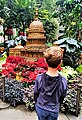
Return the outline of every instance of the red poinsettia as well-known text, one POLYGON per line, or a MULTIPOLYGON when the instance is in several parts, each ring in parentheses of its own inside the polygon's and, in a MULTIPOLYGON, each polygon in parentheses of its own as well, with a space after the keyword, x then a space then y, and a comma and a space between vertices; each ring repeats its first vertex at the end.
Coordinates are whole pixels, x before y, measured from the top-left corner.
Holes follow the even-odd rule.
POLYGON ((48 66, 47 63, 46 63, 44 58, 39 58, 41 59, 38 59, 37 63, 37 67, 41 67, 47 70, 48 66))
POLYGON ((6 63, 1 66, 6 69, 7 68, 12 68, 12 69, 16 68, 16 64, 8 63, 6 63))
POLYGON ((14 72, 12 68, 6 68, 1 70, 3 71, 1 72, 2 74, 7 76, 8 77, 12 77, 12 75, 14 79, 16 76, 16 72, 14 72))
MULTIPOLYGON (((19 72, 17 71, 21 72, 22 77, 23 77, 22 81, 24 82, 24 81, 28 83, 29 83, 33 82, 36 78, 37 75, 47 71, 48 67, 46 62, 45 62, 44 58, 41 58, 36 61, 32 62, 28 61, 27 63, 25 60, 25 59, 19 56, 14 57, 16 56, 9 56, 6 61, 6 63, 2 65, 3 70, 2 68, 2 74, 6 75, 6 76, 14 78, 16 77, 16 71, 19 72)), ((62 69, 60 65, 58 66, 58 70, 61 70, 62 69)))
POLYGON ((18 65, 20 62, 22 63, 26 61, 21 57, 19 56, 9 56, 6 61, 6 62, 10 63, 14 63, 18 65))
POLYGON ((28 78, 24 78, 23 77, 22 82, 29 82, 29 79, 28 78))

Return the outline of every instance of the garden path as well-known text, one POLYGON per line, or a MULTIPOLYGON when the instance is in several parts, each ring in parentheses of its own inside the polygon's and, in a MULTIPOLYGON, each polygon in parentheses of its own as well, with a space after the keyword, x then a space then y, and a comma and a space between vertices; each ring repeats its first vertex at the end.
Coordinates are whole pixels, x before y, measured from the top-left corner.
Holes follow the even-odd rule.
MULTIPOLYGON (((20 106, 15 107, 17 108, 11 107, 11 106, 5 109, 0 109, 0 120, 38 120, 37 117, 36 112, 34 111, 30 111, 27 109, 26 109, 24 105, 20 105, 20 106)), ((59 116, 59 120, 82 120, 82 109, 81 112, 79 116, 77 117, 73 115, 71 115, 65 114, 67 115, 60 113, 59 116)))

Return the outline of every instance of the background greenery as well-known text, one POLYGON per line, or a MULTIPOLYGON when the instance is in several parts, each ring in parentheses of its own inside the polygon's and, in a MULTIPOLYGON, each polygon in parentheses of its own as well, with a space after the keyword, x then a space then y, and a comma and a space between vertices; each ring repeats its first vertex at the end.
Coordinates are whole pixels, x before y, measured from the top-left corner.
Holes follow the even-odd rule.
POLYGON ((23 31, 23 32, 28 28, 30 23, 33 21, 35 12, 35 8, 38 7, 39 9, 39 18, 44 24, 44 28, 46 31, 47 41, 49 42, 53 42, 56 38, 57 40, 57 35, 55 38, 56 31, 60 25, 61 27, 61 24, 64 28, 63 34, 64 33, 62 37, 69 37, 73 38, 78 39, 78 34, 80 30, 82 33, 82 19, 81 21, 82 15, 82 1, 80 0, 1 0, 0 3, 0 16, 3 20, 4 18, 4 25, 3 23, 4 28, 7 27, 14 27, 18 29, 18 31, 23 31), (58 23, 59 25, 58 27, 58 23))

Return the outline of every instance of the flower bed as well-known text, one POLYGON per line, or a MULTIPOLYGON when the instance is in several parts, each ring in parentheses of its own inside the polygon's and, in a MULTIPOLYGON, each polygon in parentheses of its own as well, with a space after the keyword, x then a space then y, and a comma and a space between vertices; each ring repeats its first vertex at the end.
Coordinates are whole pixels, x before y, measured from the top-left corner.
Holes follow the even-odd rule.
MULTIPOLYGON (((17 81, 17 76, 21 76, 18 78, 21 79, 16 85, 11 84, 15 87, 12 87, 13 92, 14 90, 13 96, 9 93, 11 92, 6 93, 6 95, 9 95, 5 97, 8 102, 9 99, 12 104, 11 105, 16 106, 19 102, 20 104, 20 100, 25 103, 26 103, 26 107, 29 108, 31 109, 29 110, 34 110, 34 92, 33 94, 34 86, 34 82, 36 78, 37 74, 42 73, 46 71, 47 71, 47 64, 45 62, 44 58, 41 58, 33 62, 29 62, 29 61, 26 62, 23 58, 19 57, 9 56, 6 61, 6 63, 2 65, 2 70, 1 74, 7 75, 6 76, 8 79, 9 77, 11 82, 13 80, 17 81), (21 90, 21 86, 19 90, 18 88, 19 87, 17 87, 20 82, 22 84, 24 89, 25 89, 24 91, 20 92, 21 90), (22 99, 21 99, 18 94, 22 93, 22 99), (12 96, 12 100, 10 100, 10 95, 12 96), (13 99, 15 100, 14 105, 13 104, 13 99), (17 92, 15 94, 15 91, 19 91, 17 92), (16 97, 16 101, 15 99, 16 97)), ((78 72, 77 72, 72 68, 68 66, 62 67, 62 69, 59 65, 58 67, 59 73, 67 78, 68 82, 68 92, 66 97, 62 105, 63 106, 61 110, 64 111, 66 110, 68 112, 74 113, 76 109, 76 92, 75 90, 77 86, 81 81, 81 79, 78 79, 79 77, 78 72), (70 89, 71 86, 71 91, 70 89), (77 75, 77 78, 76 77, 77 75), (72 98, 74 99, 71 99, 72 98)), ((8 87, 7 91, 11 88, 9 87, 8 87)), ((9 85, 11 86, 10 82, 7 86, 9 85)), ((16 83, 15 81, 14 84, 16 83)), ((80 76, 82 76, 81 74, 80 76)))
POLYGON ((2 65, 2 70, 1 74, 3 74, 7 76, 8 77, 12 78, 16 78, 16 74, 17 75, 21 74, 19 75, 23 77, 22 78, 21 81, 24 82, 29 82, 27 83, 34 81, 38 73, 42 73, 46 71, 47 69, 47 65, 42 57, 41 59, 40 59, 34 62, 28 62, 30 61, 27 62, 22 58, 18 56, 19 57, 9 56, 6 61, 6 63, 2 65))

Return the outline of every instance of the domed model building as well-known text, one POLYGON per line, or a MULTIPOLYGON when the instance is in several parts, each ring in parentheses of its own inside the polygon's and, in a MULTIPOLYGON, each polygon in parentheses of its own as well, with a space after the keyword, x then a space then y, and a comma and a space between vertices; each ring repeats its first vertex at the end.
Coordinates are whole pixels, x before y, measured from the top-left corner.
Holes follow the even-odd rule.
POLYGON ((31 60, 32 60, 36 58, 40 58, 43 57, 43 51, 46 50, 44 49, 48 47, 45 45, 46 41, 45 32, 43 27, 43 23, 38 19, 38 9, 36 9, 36 12, 34 20, 30 25, 29 27, 27 39, 26 45, 25 49, 26 47, 26 55, 30 61, 31 60))
POLYGON ((48 47, 45 45, 46 41, 45 32, 43 27, 43 23, 38 19, 38 9, 36 9, 36 12, 34 20, 30 25, 29 27, 27 39, 26 46, 23 48, 19 48, 17 47, 10 49, 10 54, 11 56, 13 52, 13 56, 15 53, 15 56, 18 55, 23 57, 30 61, 34 61, 34 59, 43 57, 43 51, 48 47), (18 51, 17 53, 16 55, 16 51, 18 51))
POLYGON ((27 44, 28 46, 29 42, 31 42, 32 39, 32 44, 44 44, 46 41, 46 37, 44 35, 45 32, 43 28, 43 23, 39 21, 41 20, 38 19, 38 9, 36 9, 36 13, 34 21, 30 24, 28 34, 27 40, 27 44))

